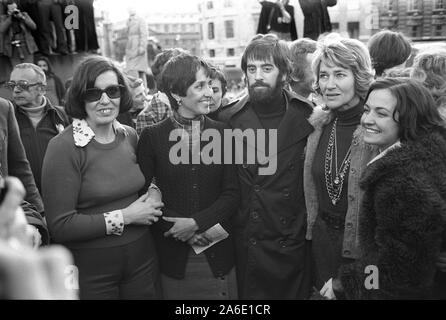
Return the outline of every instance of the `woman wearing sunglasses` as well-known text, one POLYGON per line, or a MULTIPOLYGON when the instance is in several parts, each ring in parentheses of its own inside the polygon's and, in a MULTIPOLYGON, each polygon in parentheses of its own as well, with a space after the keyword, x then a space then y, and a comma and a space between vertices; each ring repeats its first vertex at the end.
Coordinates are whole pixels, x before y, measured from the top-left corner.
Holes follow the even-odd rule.
POLYGON ((187 54, 182 54, 172 58, 166 63, 161 76, 161 89, 168 97, 174 111, 173 116, 143 130, 137 151, 138 161, 145 176, 147 186, 154 176, 158 185, 162 192, 165 205, 163 219, 154 225, 153 233, 160 260, 161 277, 164 297, 171 300, 188 299, 198 300, 203 299, 237 299, 237 295, 234 262, 234 251, 230 221, 238 206, 239 196, 238 180, 235 165, 223 164, 223 149, 214 152, 213 162, 205 164, 202 156, 209 150, 208 142, 199 141, 202 134, 213 132, 222 136, 220 143, 213 141, 217 148, 224 148, 223 137, 224 124, 214 121, 207 116, 215 107, 212 84, 210 67, 200 58, 187 54), (175 151, 180 144, 182 161, 177 162, 179 153, 175 151), (189 161, 189 155, 196 159, 201 153, 202 159, 189 161), (216 243, 216 232, 220 235, 220 242, 216 243))
POLYGON ((79 271, 80 299, 156 299, 160 297, 159 291, 157 258, 148 226, 157 221, 161 213, 160 209, 162 203, 152 200, 146 192, 138 199, 138 192, 144 187, 145 181, 137 163, 135 152, 137 137, 135 130, 116 121, 118 114, 125 112, 132 106, 132 99, 122 74, 112 62, 106 58, 98 56, 86 59, 78 68, 67 96, 66 111, 73 119, 73 123, 59 135, 50 141, 44 161, 43 170, 43 195, 49 229, 53 240, 68 247, 72 252, 79 271))

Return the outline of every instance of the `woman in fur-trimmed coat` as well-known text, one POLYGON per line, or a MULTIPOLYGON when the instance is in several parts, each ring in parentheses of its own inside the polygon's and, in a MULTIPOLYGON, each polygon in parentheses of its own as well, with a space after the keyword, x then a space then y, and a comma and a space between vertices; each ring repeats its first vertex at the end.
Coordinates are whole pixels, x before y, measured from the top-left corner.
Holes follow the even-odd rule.
POLYGON ((347 299, 417 299, 436 298, 434 291, 439 288, 445 290, 445 273, 437 272, 436 263, 439 252, 446 248, 446 129, 442 127, 442 120, 428 91, 419 83, 413 80, 403 79, 384 79, 374 82, 369 91, 361 123, 366 132, 364 138, 365 142, 378 146, 381 152, 377 157, 370 162, 360 185, 364 190, 360 227, 360 243, 362 251, 362 258, 353 264, 341 266, 339 279, 333 280, 333 291, 338 299, 344 294, 347 299), (367 270, 368 265, 376 267, 367 270))

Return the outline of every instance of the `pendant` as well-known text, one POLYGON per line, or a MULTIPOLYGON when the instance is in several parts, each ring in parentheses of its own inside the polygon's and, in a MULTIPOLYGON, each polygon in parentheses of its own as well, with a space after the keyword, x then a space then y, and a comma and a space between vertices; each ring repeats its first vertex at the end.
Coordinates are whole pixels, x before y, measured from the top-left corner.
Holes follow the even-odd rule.
POLYGON ((336 177, 333 182, 334 182, 335 185, 338 186, 340 182, 339 178, 337 177, 336 177))
POLYGON ((336 200, 332 200, 332 204, 335 205, 336 205, 336 200))

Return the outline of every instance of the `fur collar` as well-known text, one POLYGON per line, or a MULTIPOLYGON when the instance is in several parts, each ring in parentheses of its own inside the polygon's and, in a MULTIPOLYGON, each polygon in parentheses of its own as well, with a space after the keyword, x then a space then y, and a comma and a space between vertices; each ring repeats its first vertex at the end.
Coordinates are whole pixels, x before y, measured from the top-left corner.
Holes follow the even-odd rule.
POLYGON ((446 179, 446 130, 442 129, 422 136, 417 141, 413 141, 402 143, 400 148, 396 148, 390 151, 382 158, 371 164, 365 174, 362 180, 361 185, 373 184, 384 176, 397 172, 402 172, 408 176, 416 177, 418 173, 430 175, 433 180, 437 180, 441 176, 446 179))
POLYGON ((322 108, 322 106, 316 106, 313 110, 313 112, 308 120, 311 125, 317 130, 321 130, 321 129, 332 121, 334 117, 334 113, 330 110, 327 111, 322 108))

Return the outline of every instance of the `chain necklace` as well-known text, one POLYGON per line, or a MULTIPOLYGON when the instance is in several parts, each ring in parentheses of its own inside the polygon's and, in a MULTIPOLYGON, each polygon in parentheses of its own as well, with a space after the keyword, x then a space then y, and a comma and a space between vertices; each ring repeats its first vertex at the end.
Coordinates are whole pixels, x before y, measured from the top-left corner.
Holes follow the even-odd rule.
POLYGON ((326 188, 333 205, 336 205, 340 198, 342 193, 343 185, 345 177, 351 161, 351 144, 339 168, 338 167, 338 157, 337 152, 338 152, 336 132, 337 118, 336 118, 332 127, 325 157, 325 163, 324 167, 325 171, 325 178, 326 188))

